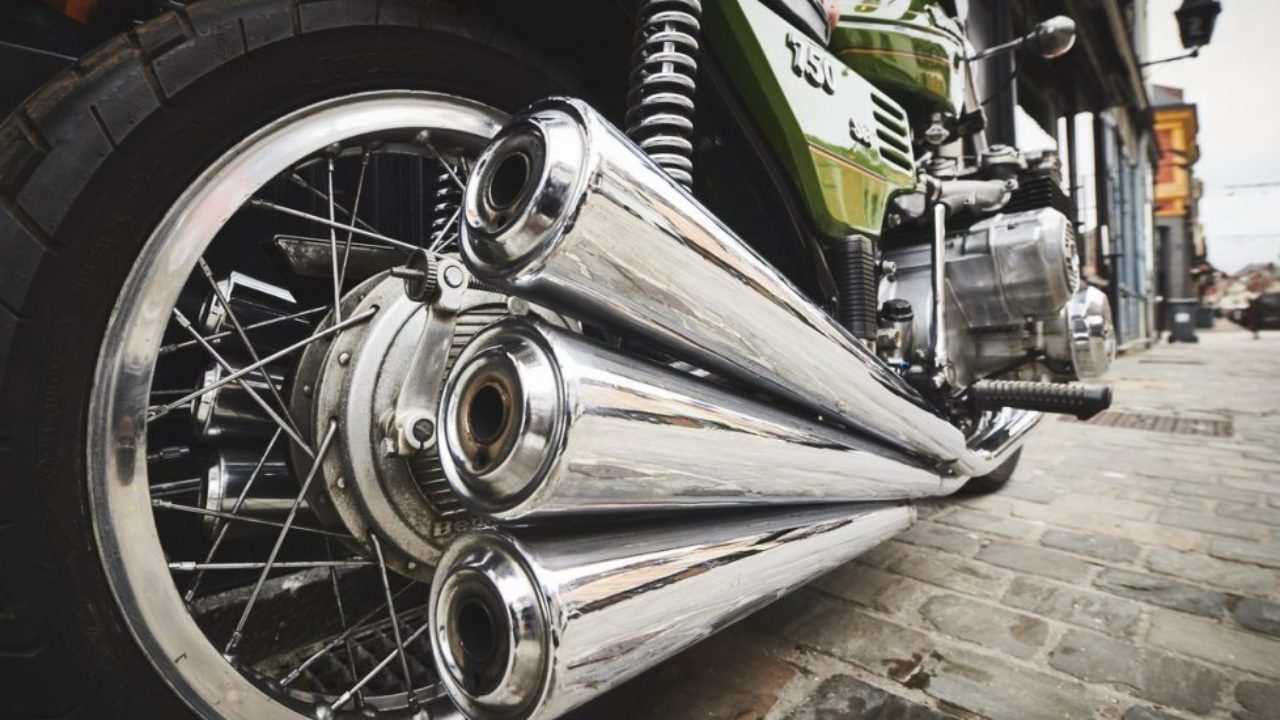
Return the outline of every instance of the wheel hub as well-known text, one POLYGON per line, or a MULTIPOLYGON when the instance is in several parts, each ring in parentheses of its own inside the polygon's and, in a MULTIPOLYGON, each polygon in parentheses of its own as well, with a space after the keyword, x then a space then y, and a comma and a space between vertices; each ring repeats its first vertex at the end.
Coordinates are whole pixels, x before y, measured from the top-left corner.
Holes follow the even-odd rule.
MULTIPOLYGON (((446 483, 434 446, 405 458, 398 451, 390 417, 409 374, 415 349, 428 324, 442 322, 431 313, 428 305, 408 298, 404 282, 384 272, 359 285, 343 298, 340 311, 345 318, 374 310, 373 318, 308 347, 301 357, 291 397, 293 413, 306 434, 318 440, 327 432, 331 419, 337 422, 334 449, 322 462, 307 500, 324 524, 345 529, 358 542, 357 550, 370 557, 378 555, 370 536, 376 534, 389 569, 426 581, 441 553, 455 534, 475 527, 480 520, 464 511, 446 483)), ((462 347, 485 326, 521 308, 521 304, 485 289, 469 287, 463 291, 448 355, 450 366, 462 347)), ((434 434, 433 421, 423 418, 412 424, 416 434, 434 434)), ((303 449, 293 447, 294 467, 307 467, 312 462, 303 449)), ((444 377, 449 365, 430 369, 444 377)), ((332 315, 321 326, 332 325, 332 315)))

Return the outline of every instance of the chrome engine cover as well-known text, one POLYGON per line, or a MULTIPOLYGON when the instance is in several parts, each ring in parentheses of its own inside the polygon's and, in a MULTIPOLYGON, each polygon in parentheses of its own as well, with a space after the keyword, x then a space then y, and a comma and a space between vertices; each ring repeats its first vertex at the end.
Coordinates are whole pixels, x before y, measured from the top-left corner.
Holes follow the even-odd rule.
POLYGON ((1026 317, 1052 315, 1062 308, 1079 285, 1079 271, 1073 229, 1068 218, 1050 207, 1036 210, 997 215, 974 224, 966 233, 957 237, 948 258, 947 277, 949 287, 965 325, 970 328, 994 328, 1021 323, 1026 317))
MULTIPOLYGON (((1107 351, 1082 340, 1077 344, 1071 339, 1087 325, 1098 339, 1110 325, 1110 310, 1103 311, 1092 293, 1072 307, 1080 282, 1073 224, 1063 213, 1048 207, 988 217, 947 238, 946 293, 944 322, 955 384, 962 387, 977 379, 1001 372, 1031 352, 1045 353, 1048 361, 1031 372, 1032 376, 1048 372, 1058 379, 1093 377, 1105 371, 1107 351), (1076 369, 1077 357, 1083 367, 1076 369)), ((914 346, 901 348, 901 355, 910 362, 931 335, 931 248, 927 242, 885 250, 885 257, 897 268, 883 280, 879 300, 906 299, 915 310, 910 334, 914 346)))
POLYGON ((1098 378, 1107 372, 1116 353, 1116 344, 1112 313, 1108 298, 1101 290, 1093 287, 1085 287, 1076 292, 1062 311, 1058 322, 1046 329, 1046 343, 1045 352, 1048 367, 1056 379, 1068 381, 1098 378))

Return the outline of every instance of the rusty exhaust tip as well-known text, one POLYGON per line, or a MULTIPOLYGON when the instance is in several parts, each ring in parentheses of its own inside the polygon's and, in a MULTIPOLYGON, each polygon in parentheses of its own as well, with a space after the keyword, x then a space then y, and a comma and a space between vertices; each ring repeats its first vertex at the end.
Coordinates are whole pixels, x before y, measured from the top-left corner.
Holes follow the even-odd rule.
POLYGON ((511 448, 516 423, 513 416, 515 412, 513 396, 515 392, 510 378, 496 369, 477 377, 465 387, 457 419, 460 427, 463 452, 474 472, 482 473, 501 463, 511 448))
POLYGON ((433 579, 430 602, 431 642, 439 676, 454 701, 468 718, 505 718, 524 717, 544 691, 549 675, 549 649, 544 602, 526 566, 519 560, 519 550, 488 530, 461 536, 444 555, 433 579))
POLYGON ((565 401, 554 358, 544 345, 545 340, 530 322, 512 320, 495 325, 474 338, 457 360, 449 381, 441 411, 442 445, 441 462, 447 478, 457 497, 472 510, 483 515, 495 515, 509 511, 526 500, 542 483, 565 431, 565 401))
POLYGON ((479 444, 491 444, 500 438, 510 423, 510 392, 498 382, 491 380, 476 388, 470 395, 465 416, 466 431, 479 444))
POLYGON ((458 671, 456 679, 473 696, 482 696, 493 692, 503 681, 510 656, 509 629, 506 609, 487 583, 477 581, 465 584, 454 597, 449 610, 448 629, 450 651, 458 671))

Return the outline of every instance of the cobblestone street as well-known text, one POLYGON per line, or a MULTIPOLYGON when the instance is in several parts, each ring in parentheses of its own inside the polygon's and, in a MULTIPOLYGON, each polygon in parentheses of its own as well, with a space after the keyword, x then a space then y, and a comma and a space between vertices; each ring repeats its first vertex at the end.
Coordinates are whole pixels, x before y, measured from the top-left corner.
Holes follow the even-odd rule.
POLYGON ((849 718, 928 720, 948 717, 1014 720, 1101 718, 1132 720, 1202 717, 1249 719, 1280 718, 1280 429, 1280 333, 1252 337, 1219 321, 1220 330, 1202 333, 1199 345, 1165 345, 1119 358, 1109 378, 1117 391, 1114 410, 1231 423, 1230 435, 1214 438, 1209 422, 1162 423, 1163 430, 1116 427, 1047 418, 1028 444, 1014 479, 998 494, 923 503, 914 529, 584 709, 584 716, 806 720, 849 718))

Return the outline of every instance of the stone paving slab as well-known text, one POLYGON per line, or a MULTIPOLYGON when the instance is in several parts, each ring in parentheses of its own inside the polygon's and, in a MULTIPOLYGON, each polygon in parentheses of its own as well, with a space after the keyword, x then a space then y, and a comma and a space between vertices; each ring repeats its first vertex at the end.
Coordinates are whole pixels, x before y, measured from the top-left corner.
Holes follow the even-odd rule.
POLYGON ((906 533, 581 710, 575 717, 664 718, 675 720, 942 720, 1095 718, 1099 720, 1280 719, 1280 333, 1266 333, 1256 342, 1247 333, 1227 329, 1201 333, 1198 345, 1163 345, 1118 359, 1111 375, 1117 409, 1232 421, 1233 435, 1220 438, 1168 434, 1047 418, 1028 443, 1015 478, 997 494, 918 502, 921 521, 906 533))

